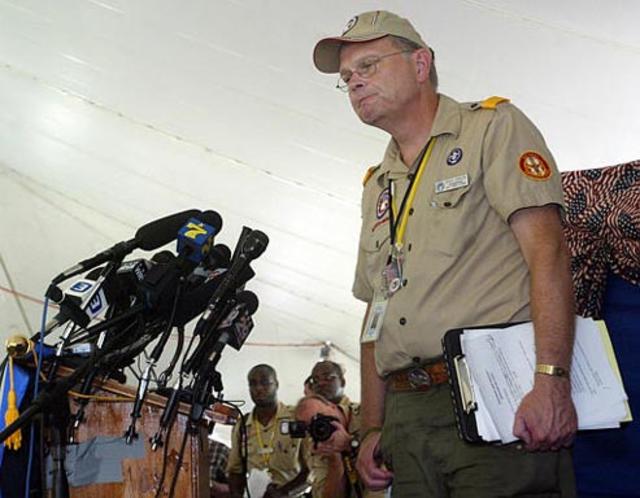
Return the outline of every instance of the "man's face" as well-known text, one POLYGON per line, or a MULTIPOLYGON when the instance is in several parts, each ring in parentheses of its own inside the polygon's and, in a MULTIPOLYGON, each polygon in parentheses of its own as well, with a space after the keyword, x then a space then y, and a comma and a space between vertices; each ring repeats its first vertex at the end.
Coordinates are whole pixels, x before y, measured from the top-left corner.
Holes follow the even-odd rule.
POLYGON ((341 49, 340 58, 340 74, 348 73, 352 75, 349 82, 349 95, 352 106, 359 118, 365 123, 385 129, 389 120, 401 119, 405 111, 405 105, 409 103, 419 88, 416 76, 415 62, 409 54, 400 54, 382 58, 378 63, 374 74, 367 78, 360 77, 355 71, 359 64, 374 57, 384 56, 402 50, 388 37, 368 42, 347 44, 341 49))
POLYGON ((248 377, 248 380, 251 398, 256 406, 264 406, 273 405, 277 400, 277 394, 278 384, 272 373, 267 370, 258 369, 250 373, 248 377))
POLYGON ((315 365, 312 371, 313 391, 318 394, 335 403, 339 402, 343 395, 345 383, 340 374, 336 371, 335 366, 327 362, 320 362, 315 365))

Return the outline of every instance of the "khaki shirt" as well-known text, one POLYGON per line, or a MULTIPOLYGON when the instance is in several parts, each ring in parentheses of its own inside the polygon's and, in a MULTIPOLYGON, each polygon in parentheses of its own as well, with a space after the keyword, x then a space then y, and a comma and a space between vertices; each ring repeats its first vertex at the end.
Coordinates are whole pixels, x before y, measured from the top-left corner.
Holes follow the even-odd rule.
MULTIPOLYGON (((313 498, 343 498, 343 496, 333 497, 329 497, 323 496, 322 492, 326 481, 328 469, 328 463, 326 457, 312 453, 313 441, 309 437, 304 440, 304 447, 305 459, 310 470, 309 479, 312 485, 312 494, 313 498)), ((361 427, 360 404, 351 402, 347 396, 343 396, 338 405, 342 410, 348 420, 347 432, 358 439, 361 427)), ((363 498, 380 498, 384 497, 384 492, 373 492, 366 489, 363 494, 363 498)))
MULTIPOLYGON (((518 209, 551 204, 563 205, 563 195, 559 173, 540 133, 522 112, 509 103, 500 103, 493 109, 484 109, 480 103, 461 104, 441 94, 431 133, 436 142, 418 188, 405 234, 403 276, 407 284, 390 298, 375 349, 377 370, 382 375, 441 354, 441 338, 447 330, 460 327, 526 320, 530 318, 529 278, 527 266, 508 222, 509 216, 518 209)), ((392 138, 382 161, 365 184, 362 201, 362 224, 353 294, 355 298, 371 303, 375 293, 382 285, 382 272, 389 254, 390 240, 388 189, 390 180, 394 185, 394 203, 398 209, 409 184, 409 168, 403 163, 396 143, 392 138)))
MULTIPOLYGON (((299 473, 301 469, 302 453, 301 439, 294 439, 280 433, 280 421, 294 420, 293 408, 279 402, 276 414, 269 422, 267 426, 263 426, 258 420, 253 418, 253 413, 245 416, 248 444, 247 472, 253 469, 268 469, 273 481, 276 485, 281 486, 294 479, 299 473), (258 432, 260 432, 260 439, 267 448, 260 451, 258 432)), ((227 473, 242 474, 240 426, 241 420, 235 426, 232 433, 232 445, 227 467, 227 473)))

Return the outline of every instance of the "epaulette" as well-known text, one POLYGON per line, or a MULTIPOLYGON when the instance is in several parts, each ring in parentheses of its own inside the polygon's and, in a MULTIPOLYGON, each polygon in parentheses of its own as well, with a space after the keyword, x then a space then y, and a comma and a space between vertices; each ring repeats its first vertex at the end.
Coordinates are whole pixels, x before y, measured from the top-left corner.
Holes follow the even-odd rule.
POLYGON ((365 174, 362 181, 363 186, 366 186, 367 183, 376 170, 381 166, 379 165, 369 167, 365 174))
POLYGON ((502 103, 506 103, 510 102, 510 99, 498 96, 493 96, 482 100, 484 101, 475 102, 470 105, 470 110, 484 109, 488 109, 495 110, 498 105, 502 103))

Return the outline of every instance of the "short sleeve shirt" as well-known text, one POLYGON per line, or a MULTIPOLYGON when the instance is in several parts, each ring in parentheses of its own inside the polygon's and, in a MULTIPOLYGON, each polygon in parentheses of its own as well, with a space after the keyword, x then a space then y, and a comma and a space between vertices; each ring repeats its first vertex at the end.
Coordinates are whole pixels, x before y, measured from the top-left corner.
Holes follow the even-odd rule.
MULTIPOLYGON (((525 320, 530 318, 528 269, 508 221, 511 214, 523 208, 553 204, 563 206, 563 193, 557 168, 540 132, 518 108, 509 103, 498 104, 492 109, 485 108, 479 103, 461 104, 441 94, 431 134, 436 141, 417 190, 405 233, 403 275, 405 286, 390 297, 376 348, 376 365, 381 376, 409 366, 416 360, 421 361, 441 355, 441 338, 448 329, 525 320)), ((376 291, 382 286, 382 273, 390 250, 389 200, 390 182, 393 183, 394 202, 398 207, 408 187, 412 170, 403 163, 397 144, 392 138, 382 162, 365 184, 362 201, 362 223, 353 293, 360 300, 371 302, 376 291)))
MULTIPOLYGON (((302 446, 301 441, 280 433, 280 422, 294 419, 293 408, 278 402, 278 408, 275 415, 265 427, 251 415, 244 417, 246 426, 248 448, 247 471, 255 468, 268 470, 272 477, 272 481, 277 485, 281 486, 294 479, 299 473, 301 469, 302 453, 302 446), (256 432, 260 430, 260 438, 256 432), (264 444, 260 447, 260 440, 264 444)), ((227 468, 227 473, 242 474, 241 445, 240 428, 241 420, 235 426, 232 433, 232 445, 227 468)))
MULTIPOLYGON (((326 481, 328 469, 328 463, 325 457, 311 452, 313 445, 313 441, 309 437, 304 440, 305 459, 308 463, 310 471, 310 478, 312 485, 312 494, 313 498, 329 498, 323 496, 322 492, 326 481)), ((361 424, 360 405, 350 400, 347 396, 343 396, 338 405, 345 415, 348 421, 347 431, 354 437, 359 439, 360 435, 361 424)), ((363 494, 363 498, 384 498, 384 492, 376 492, 366 489, 363 494)), ((338 496, 330 498, 345 498, 342 496, 338 496)))

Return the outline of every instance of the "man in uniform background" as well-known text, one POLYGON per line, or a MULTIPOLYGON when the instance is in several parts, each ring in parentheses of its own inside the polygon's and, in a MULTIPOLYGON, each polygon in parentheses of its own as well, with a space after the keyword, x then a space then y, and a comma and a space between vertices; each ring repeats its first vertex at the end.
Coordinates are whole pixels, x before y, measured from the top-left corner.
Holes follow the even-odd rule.
POLYGON ((235 426, 232 435, 232 445, 227 468, 231 496, 235 498, 242 497, 247 484, 242 456, 246 447, 246 471, 249 475, 249 480, 258 478, 259 473, 263 479, 267 478, 271 481, 263 497, 268 498, 287 496, 292 491, 305 487, 308 471, 303 461, 301 441, 280 434, 280 422, 293 418, 292 408, 279 402, 277 397, 278 383, 275 370, 269 365, 261 364, 252 368, 248 375, 250 396, 256 406, 251 413, 243 416, 235 426))
MULTIPOLYGON (((335 497, 346 496, 346 490, 351 486, 344 468, 344 455, 357 454, 357 448, 352 446, 352 443, 359 444, 361 422, 360 405, 350 400, 344 393, 346 382, 343 368, 333 361, 325 360, 316 363, 312 369, 311 378, 312 391, 318 396, 307 397, 299 402, 296 412, 297 418, 308 422, 314 414, 320 413, 338 418, 337 429, 328 441, 320 444, 314 449, 309 439, 304 442, 305 459, 309 467, 313 498, 334 497, 334 491, 339 486, 340 492, 335 497)), ((383 494, 366 492, 366 498, 374 498, 383 494)))
POLYGON ((339 87, 347 93, 354 111, 363 122, 389 132, 391 139, 381 163, 366 174, 362 202, 362 223, 353 295, 369 304, 361 338, 361 359, 363 431, 357 466, 363 479, 372 489, 382 489, 393 480, 392 496, 417 497, 573 496, 574 487, 570 456, 566 447, 572 443, 577 424, 568 377, 573 344, 574 312, 569 262, 560 221, 563 197, 558 171, 540 133, 521 111, 504 99, 496 97, 465 105, 437 92, 438 81, 433 52, 407 20, 385 11, 372 11, 352 18, 341 36, 323 39, 314 48, 314 63, 322 73, 339 73, 339 87), (458 438, 440 345, 443 334, 451 328, 533 320, 537 361, 534 387, 524 398, 516 414, 513 434, 525 443, 502 447, 466 444, 458 438), (378 459, 381 451, 386 466, 378 459))

